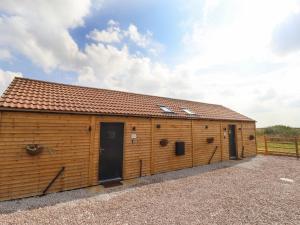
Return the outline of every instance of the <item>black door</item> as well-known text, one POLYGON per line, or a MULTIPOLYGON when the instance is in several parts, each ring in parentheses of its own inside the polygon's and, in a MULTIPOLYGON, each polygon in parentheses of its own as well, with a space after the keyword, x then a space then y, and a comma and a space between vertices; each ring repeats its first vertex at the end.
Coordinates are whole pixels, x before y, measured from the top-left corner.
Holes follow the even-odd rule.
POLYGON ((100 157, 99 164, 100 162, 99 171, 99 180, 101 181, 118 179, 122 179, 123 156, 123 147, 124 127, 124 123, 107 123, 105 122, 100 124, 100 157))
POLYGON ((229 125, 229 155, 230 159, 237 159, 236 144, 236 133, 235 135, 236 130, 236 126, 234 125, 229 125))

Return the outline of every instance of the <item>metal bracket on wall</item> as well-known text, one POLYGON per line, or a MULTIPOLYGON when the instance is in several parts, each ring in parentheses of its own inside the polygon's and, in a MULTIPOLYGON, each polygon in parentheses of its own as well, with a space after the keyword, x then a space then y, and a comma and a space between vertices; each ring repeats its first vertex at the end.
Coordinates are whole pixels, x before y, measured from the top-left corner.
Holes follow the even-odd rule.
POLYGON ((215 154, 217 150, 218 146, 216 146, 213 153, 210 158, 208 164, 210 164, 212 159, 215 154))
POLYGON ((141 174, 139 174, 141 178, 142 176, 143 162, 144 161, 140 159, 140 169, 139 173, 141 174))
POLYGON ((44 190, 40 196, 42 196, 46 194, 46 193, 52 185, 56 180, 62 173, 65 169, 65 167, 62 167, 57 174, 51 181, 48 185, 44 190))
POLYGON ((241 154, 241 158, 244 158, 244 145, 242 148, 241 154))

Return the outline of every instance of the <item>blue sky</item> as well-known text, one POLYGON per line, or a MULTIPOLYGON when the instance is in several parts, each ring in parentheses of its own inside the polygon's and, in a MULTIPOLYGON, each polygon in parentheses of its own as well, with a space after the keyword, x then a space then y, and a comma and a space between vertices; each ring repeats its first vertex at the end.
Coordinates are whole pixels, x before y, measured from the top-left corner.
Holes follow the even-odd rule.
POLYGON ((299 77, 300 69, 300 0, 279 1, 260 0, 189 0, 159 1, 131 0, 119 1, 115 0, 43 1, 38 2, 31 0, 23 1, 1 0, 0 8, 0 91, 4 90, 14 76, 19 76, 65 83, 113 89, 221 104, 256 119, 259 126, 278 124, 285 124, 299 127, 300 99, 299 77))
POLYGON ((180 43, 183 32, 183 27, 179 25, 185 17, 183 10, 178 7, 179 1, 160 1, 157 0, 153 1, 132 1, 131 5, 124 1, 121 2, 117 1, 112 1, 109 3, 103 5, 103 8, 92 10, 91 15, 85 19, 85 26, 77 28, 71 31, 71 34, 80 46, 84 46, 86 39, 85 37, 87 33, 96 28, 101 30, 107 28, 107 22, 110 20, 118 21, 121 27, 125 28, 129 26, 129 24, 135 24, 139 29, 141 33, 145 33, 148 30, 152 32, 156 40, 157 40, 167 47, 166 53, 168 57, 172 56, 172 53, 176 53, 180 47, 180 43))
MULTIPOLYGON (((163 60, 171 66, 177 61, 178 54, 183 46, 181 42, 181 39, 184 34, 184 27, 180 24, 186 18, 184 10, 178 4, 184 2, 176 0, 160 1, 156 0, 152 1, 139 1, 133 0, 131 1, 114 1, 95 3, 95 7, 91 6, 90 11, 84 18, 84 25, 68 29, 69 32, 73 39, 81 50, 89 43, 92 41, 85 37, 90 32, 95 29, 101 30, 107 28, 107 24, 110 20, 119 21, 121 29, 126 29, 130 24, 134 24, 138 28, 141 33, 145 33, 149 30, 153 34, 153 38, 158 41, 164 46, 164 50, 158 55, 149 55, 156 60, 163 60)), ((72 76, 73 73, 60 72, 59 70, 48 71, 44 71, 40 66, 33 63, 27 58, 15 51, 13 63, 8 63, 4 60, 0 61, 0 69, 12 71, 20 71, 30 78, 48 80, 60 82, 76 82, 76 76, 72 76)), ((143 49, 138 49, 135 45, 131 45, 132 52, 139 50, 139 51, 143 51, 143 49)), ((4 12, 6 11, 2 11, 2 15, 9 15, 4 12)))

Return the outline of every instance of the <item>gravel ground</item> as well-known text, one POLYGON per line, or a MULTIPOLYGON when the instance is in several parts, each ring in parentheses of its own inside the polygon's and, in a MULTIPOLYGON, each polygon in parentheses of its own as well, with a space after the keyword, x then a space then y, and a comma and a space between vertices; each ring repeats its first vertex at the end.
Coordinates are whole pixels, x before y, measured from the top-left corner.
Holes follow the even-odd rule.
POLYGON ((225 162, 201 167, 197 167, 143 178, 127 182, 121 187, 106 189, 83 189, 53 194, 38 198, 30 198, 14 201, 8 201, 0 203, 0 224, 109 224, 248 224, 300 224, 300 161, 294 158, 270 156, 260 156, 246 160, 225 162))

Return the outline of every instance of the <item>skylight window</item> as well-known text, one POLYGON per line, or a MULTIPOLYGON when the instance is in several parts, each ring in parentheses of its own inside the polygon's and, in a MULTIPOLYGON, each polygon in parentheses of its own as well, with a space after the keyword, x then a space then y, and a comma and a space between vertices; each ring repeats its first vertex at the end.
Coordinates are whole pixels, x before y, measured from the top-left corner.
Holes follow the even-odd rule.
POLYGON ((188 114, 193 115, 195 115, 195 113, 190 110, 186 108, 182 108, 182 110, 188 114))
POLYGON ((161 105, 160 104, 160 109, 165 112, 168 113, 174 113, 172 110, 165 106, 161 105))

